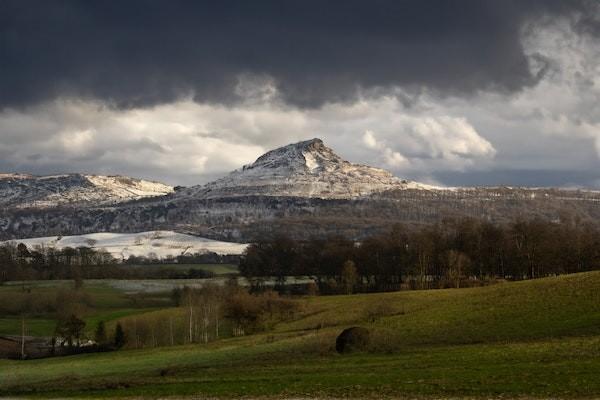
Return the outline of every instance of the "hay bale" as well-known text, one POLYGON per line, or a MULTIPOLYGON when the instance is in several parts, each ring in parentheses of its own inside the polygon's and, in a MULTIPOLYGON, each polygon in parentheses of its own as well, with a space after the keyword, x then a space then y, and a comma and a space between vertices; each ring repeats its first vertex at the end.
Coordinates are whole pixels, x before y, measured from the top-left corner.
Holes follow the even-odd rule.
POLYGON ((345 329, 337 338, 336 341, 336 351, 339 353, 349 353, 349 352, 365 350, 369 342, 369 330, 365 328, 361 327, 353 327, 345 329))

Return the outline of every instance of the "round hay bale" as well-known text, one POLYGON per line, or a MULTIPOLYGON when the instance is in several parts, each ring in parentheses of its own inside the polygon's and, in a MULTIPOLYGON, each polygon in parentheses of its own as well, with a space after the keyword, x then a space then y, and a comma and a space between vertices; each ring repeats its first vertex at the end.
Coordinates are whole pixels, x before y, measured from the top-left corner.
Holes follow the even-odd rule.
POLYGON ((358 351, 365 350, 369 342, 369 330, 365 328, 361 327, 352 327, 346 329, 337 337, 336 342, 336 351, 339 353, 348 353, 354 351, 358 351))

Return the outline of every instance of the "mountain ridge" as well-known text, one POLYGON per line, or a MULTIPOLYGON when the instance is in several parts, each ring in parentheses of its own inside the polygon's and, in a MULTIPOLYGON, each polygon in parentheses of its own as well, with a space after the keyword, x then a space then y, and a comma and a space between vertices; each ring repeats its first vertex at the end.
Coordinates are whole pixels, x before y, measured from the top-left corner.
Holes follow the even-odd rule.
POLYGON ((222 178, 201 186, 174 189, 170 187, 140 193, 132 178, 123 177, 87 176, 79 174, 34 178, 17 174, 0 175, 0 240, 5 239, 111 232, 132 233, 157 230, 171 230, 218 240, 246 243, 282 234, 298 239, 335 235, 360 240, 370 234, 389 232, 392 226, 401 224, 408 229, 416 225, 440 223, 449 218, 477 218, 496 223, 506 222, 521 218, 536 218, 552 221, 567 219, 584 223, 596 223, 600 218, 600 192, 551 188, 470 187, 460 188, 446 188, 430 186, 401 179, 382 169, 350 163, 337 155, 318 138, 281 147, 265 153, 256 160, 222 178), (51 190, 44 186, 49 182, 62 183, 50 185, 51 190), (42 187, 31 187, 32 182, 42 187))
POLYGON ((0 207, 29 208, 49 208, 68 205, 108 205, 148 197, 163 196, 174 191, 172 187, 161 183, 118 175, 93 175, 76 173, 41 176, 26 174, 6 174, 0 174, 0 207))

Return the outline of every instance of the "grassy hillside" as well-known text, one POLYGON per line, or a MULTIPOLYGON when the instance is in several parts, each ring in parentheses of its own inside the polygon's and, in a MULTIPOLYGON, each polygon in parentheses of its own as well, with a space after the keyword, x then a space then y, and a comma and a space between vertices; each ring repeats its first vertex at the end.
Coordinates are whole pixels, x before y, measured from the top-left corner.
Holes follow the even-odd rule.
POLYGON ((600 274, 596 272, 532 281, 502 284, 484 288, 308 298, 304 300, 303 310, 296 320, 278 325, 273 332, 200 345, 134 350, 31 361, 0 361, 0 395, 78 396, 85 397, 192 395, 223 396, 362 396, 487 397, 500 395, 546 397, 594 397, 600 395, 600 274), (374 335, 371 352, 339 356, 332 351, 335 337, 340 330, 353 324, 369 327, 374 335))
POLYGON ((379 294, 316 297, 308 300, 302 318, 290 323, 280 325, 277 330, 290 331, 367 324, 372 326, 384 337, 388 337, 393 346, 410 346, 420 344, 459 344, 523 340, 579 335, 600 335, 600 272, 591 272, 544 279, 501 284, 481 288, 399 292, 379 294))

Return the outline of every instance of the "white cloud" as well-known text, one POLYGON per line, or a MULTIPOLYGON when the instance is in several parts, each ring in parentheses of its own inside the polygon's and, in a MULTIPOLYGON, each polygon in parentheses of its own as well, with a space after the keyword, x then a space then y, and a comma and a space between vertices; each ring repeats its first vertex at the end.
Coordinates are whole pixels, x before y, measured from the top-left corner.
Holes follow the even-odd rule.
POLYGON ((411 174, 418 170, 424 177, 438 169, 459 171, 475 164, 489 161, 495 156, 496 151, 490 142, 478 134, 474 127, 463 117, 446 116, 447 109, 431 106, 424 110, 405 110, 393 97, 365 102, 353 113, 344 110, 344 119, 351 120, 351 127, 368 126, 361 138, 363 145, 368 149, 376 151, 386 166, 399 172, 411 174))
POLYGON ((383 152, 383 156, 385 161, 388 166, 395 168, 399 168, 403 167, 407 165, 408 161, 405 157, 398 152, 394 151, 389 148, 385 148, 383 152))
POLYGON ((368 148, 373 149, 378 149, 379 145, 379 144, 376 139, 373 132, 369 130, 366 130, 363 136, 363 142, 368 148))
POLYGON ((0 114, 0 143, 7 153, 2 160, 1 168, 36 173, 75 172, 126 174, 164 180, 176 184, 197 184, 235 168, 262 153, 264 148, 244 140, 237 140, 235 135, 221 134, 207 135, 202 133, 214 128, 218 133, 220 113, 212 109, 189 102, 185 102, 142 110, 117 111, 93 103, 59 101, 26 112, 6 111, 0 114), (26 133, 16 140, 12 139, 20 133, 26 133))
POLYGON ((77 154, 86 153, 92 149, 95 133, 93 128, 80 130, 62 132, 59 136, 60 143, 60 147, 64 149, 70 153, 77 154))
POLYGON ((450 160, 457 159, 461 159, 467 162, 476 157, 493 157, 496 152, 490 142, 480 136, 464 117, 452 117, 443 115, 435 117, 415 117, 407 118, 406 124, 409 131, 421 145, 423 150, 427 152, 430 157, 450 160))
POLYGON ((408 161, 400 152, 392 150, 391 148, 386 146, 386 144, 377 140, 374 133, 370 130, 366 130, 362 138, 364 144, 370 149, 379 151, 385 162, 388 167, 397 168, 405 167, 408 165, 408 161))
POLYGON ((34 171, 61 172, 65 170, 106 173, 119 173, 167 180, 171 183, 196 184, 212 179, 253 160, 265 151, 280 145, 308 138, 319 137, 351 161, 363 162, 391 169, 399 173, 406 173, 417 168, 423 176, 431 174, 437 168, 456 170, 472 164, 473 159, 493 156, 493 147, 475 131, 464 118, 424 114, 420 112, 412 115, 394 97, 384 97, 351 104, 330 104, 318 110, 302 110, 288 107, 276 102, 248 102, 235 107, 200 104, 188 100, 146 109, 114 110, 93 102, 59 101, 24 112, 6 111, 0 114, 0 128, 10 139, 27 129, 37 132, 17 141, 0 138, 0 143, 11 151, 1 167, 34 171), (355 142, 364 132, 363 147, 355 142))

